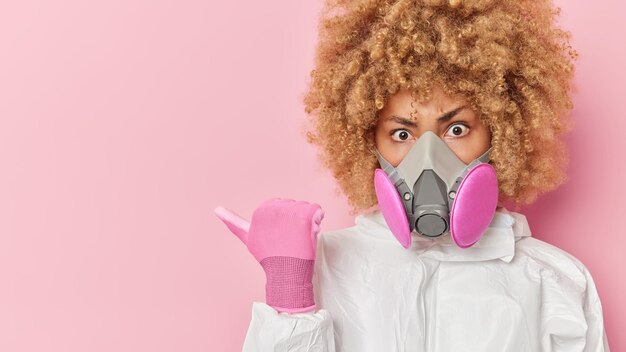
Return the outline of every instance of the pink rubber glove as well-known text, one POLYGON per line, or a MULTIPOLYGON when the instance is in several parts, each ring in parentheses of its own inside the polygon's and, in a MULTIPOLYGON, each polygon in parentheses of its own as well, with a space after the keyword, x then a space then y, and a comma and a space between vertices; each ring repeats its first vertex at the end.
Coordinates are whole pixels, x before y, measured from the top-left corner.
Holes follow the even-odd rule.
POLYGON ((218 207, 213 211, 246 246, 263 268, 266 274, 266 303, 280 312, 297 313, 315 310, 312 281, 316 250, 317 237, 324 212, 318 204, 288 199, 273 198, 262 203, 253 213, 251 223, 232 212, 222 207, 218 207))

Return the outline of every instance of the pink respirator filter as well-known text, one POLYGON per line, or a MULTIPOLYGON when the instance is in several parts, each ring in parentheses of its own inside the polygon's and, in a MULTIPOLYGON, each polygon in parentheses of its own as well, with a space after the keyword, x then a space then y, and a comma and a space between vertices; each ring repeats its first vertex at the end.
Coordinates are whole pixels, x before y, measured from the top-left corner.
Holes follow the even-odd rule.
MULTIPOLYGON (((468 248, 477 242, 488 227, 492 220, 497 206, 498 196, 498 184, 495 169, 489 163, 481 163, 470 170, 462 180, 456 192, 449 214, 449 231, 454 242, 461 248, 468 248)), ((411 226, 401 198, 393 183, 382 169, 378 168, 375 172, 375 190, 381 211, 392 233, 404 248, 409 248, 411 244, 411 226)))

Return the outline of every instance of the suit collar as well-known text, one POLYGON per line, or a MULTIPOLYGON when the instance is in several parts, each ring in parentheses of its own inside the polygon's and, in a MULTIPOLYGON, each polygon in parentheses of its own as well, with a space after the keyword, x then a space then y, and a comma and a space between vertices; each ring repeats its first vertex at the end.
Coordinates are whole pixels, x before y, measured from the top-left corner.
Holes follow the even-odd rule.
MULTIPOLYGON (((515 252, 515 243, 522 238, 532 236, 526 217, 522 214, 508 210, 503 207, 497 210, 492 221, 485 233, 478 242, 469 248, 458 248, 449 235, 433 238, 427 238, 412 232, 412 245, 408 250, 416 252, 420 257, 436 259, 442 261, 482 261, 498 259, 508 263, 513 259, 515 252)), ((378 210, 372 213, 357 216, 355 220, 356 227, 363 233, 396 242, 400 246, 388 227, 381 212, 378 210)))

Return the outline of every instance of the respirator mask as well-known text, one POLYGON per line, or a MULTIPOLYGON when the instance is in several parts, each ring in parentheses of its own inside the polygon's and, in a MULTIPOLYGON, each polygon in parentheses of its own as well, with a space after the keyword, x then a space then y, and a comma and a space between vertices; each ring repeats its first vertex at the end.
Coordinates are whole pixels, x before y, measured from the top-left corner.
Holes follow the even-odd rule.
POLYGON ((467 248, 475 244, 486 230, 494 217, 498 200, 498 183, 495 169, 488 162, 492 147, 482 155, 468 164, 459 159, 443 140, 431 131, 427 131, 417 140, 397 167, 392 166, 376 149, 375 152, 381 167, 376 169, 374 177, 375 190, 381 211, 389 228, 404 248, 411 247, 411 234, 414 230, 420 235, 432 238, 449 233, 458 247, 467 248))

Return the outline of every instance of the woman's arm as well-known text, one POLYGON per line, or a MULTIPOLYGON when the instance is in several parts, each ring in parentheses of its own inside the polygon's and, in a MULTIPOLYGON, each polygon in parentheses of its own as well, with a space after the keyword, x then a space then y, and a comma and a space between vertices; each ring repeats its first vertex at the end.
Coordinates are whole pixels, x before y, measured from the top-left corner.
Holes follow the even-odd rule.
POLYGON ((586 280, 587 285, 586 286, 583 309, 587 326, 586 342, 584 352, 601 352, 599 351, 608 352, 609 348, 606 333, 604 326, 602 308, 599 296, 593 279, 587 268, 583 266, 583 270, 586 280))
POLYGON ((307 352, 311 351, 328 352, 335 352, 334 334, 332 320, 329 312, 323 309, 316 312, 290 314, 280 313, 265 303, 259 302, 253 302, 252 317, 243 347, 243 352, 280 351, 291 352, 307 352))
POLYGON ((587 268, 578 260, 569 254, 570 262, 561 256, 558 264, 541 272, 542 280, 542 305, 541 340, 542 350, 547 352, 566 351, 605 352, 609 351, 603 320, 602 306, 593 280, 587 268))

